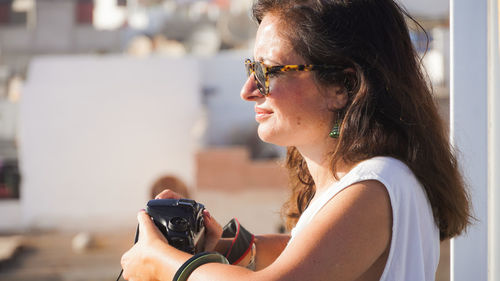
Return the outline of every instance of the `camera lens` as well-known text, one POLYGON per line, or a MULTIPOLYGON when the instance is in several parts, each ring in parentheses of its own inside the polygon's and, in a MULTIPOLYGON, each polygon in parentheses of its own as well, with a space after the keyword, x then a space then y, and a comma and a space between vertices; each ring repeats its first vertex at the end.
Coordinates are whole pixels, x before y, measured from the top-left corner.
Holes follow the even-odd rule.
POLYGON ((189 226, 189 222, 184 218, 180 217, 175 217, 171 219, 170 219, 168 223, 168 228, 173 231, 179 232, 183 232, 188 230, 189 226))
POLYGON ((185 246, 186 242, 184 238, 178 237, 172 237, 169 242, 171 245, 172 246, 178 249, 182 249, 185 246))

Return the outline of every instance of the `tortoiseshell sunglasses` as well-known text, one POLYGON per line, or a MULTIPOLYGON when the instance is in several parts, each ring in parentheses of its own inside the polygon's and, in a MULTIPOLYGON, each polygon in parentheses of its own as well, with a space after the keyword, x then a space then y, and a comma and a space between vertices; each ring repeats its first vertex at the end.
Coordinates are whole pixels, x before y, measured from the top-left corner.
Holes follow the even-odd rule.
POLYGON ((261 62, 257 61, 253 62, 249 59, 245 59, 245 66, 248 78, 252 74, 254 75, 254 79, 258 89, 263 96, 269 95, 269 75, 280 72, 297 71, 310 71, 330 69, 331 70, 343 71, 345 69, 339 66, 327 65, 287 65, 269 66, 261 62))

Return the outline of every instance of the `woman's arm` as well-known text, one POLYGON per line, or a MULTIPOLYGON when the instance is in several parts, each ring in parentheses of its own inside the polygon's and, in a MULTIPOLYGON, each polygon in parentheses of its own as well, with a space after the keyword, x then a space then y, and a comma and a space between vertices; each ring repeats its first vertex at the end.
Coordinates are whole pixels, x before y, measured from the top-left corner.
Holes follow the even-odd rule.
POLYGON ((256 255, 255 259, 256 265, 256 271, 263 269, 273 263, 284 250, 290 238, 290 234, 268 234, 266 235, 257 235, 255 239, 256 247, 256 255))
MULTIPOLYGON (((270 265, 261 270, 254 272, 243 267, 211 263, 203 265, 194 271, 189 281, 244 281, 257 280, 261 281, 328 280, 354 280, 371 269, 389 249, 392 223, 392 211, 388 194, 384 186, 378 181, 366 181, 349 186, 328 202, 312 221, 306 230, 298 234, 295 238, 270 265)), ((124 277, 133 280, 171 280, 174 273, 190 256, 166 244, 164 239, 146 214, 141 211, 139 218, 142 233, 149 232, 121 259, 124 270, 124 277)), ((268 260, 273 259, 272 254, 268 260)))
MULTIPOLYGON (((255 270, 260 270, 266 267, 276 260, 276 259, 282 252, 286 246, 290 238, 290 234, 266 234, 264 235, 255 235, 255 239, 254 242, 256 246, 255 257, 255 270)), ((220 253, 226 253, 231 245, 233 238, 221 238, 214 250, 220 253)), ((251 253, 248 253, 237 265, 243 266, 247 266, 250 262, 251 257, 251 253)))
POLYGON ((299 234, 273 263, 261 271, 250 273, 233 270, 231 266, 216 264, 207 264, 194 271, 192 280, 200 281, 217 280, 224 281, 234 280, 243 281, 254 280, 271 281, 334 280, 338 281, 347 280, 355 280, 365 273, 381 274, 386 260, 378 270, 373 270, 373 266, 387 253, 390 246, 392 222, 392 210, 388 194, 384 186, 379 181, 365 181, 351 186, 345 189, 328 202, 310 223, 308 229, 299 234))

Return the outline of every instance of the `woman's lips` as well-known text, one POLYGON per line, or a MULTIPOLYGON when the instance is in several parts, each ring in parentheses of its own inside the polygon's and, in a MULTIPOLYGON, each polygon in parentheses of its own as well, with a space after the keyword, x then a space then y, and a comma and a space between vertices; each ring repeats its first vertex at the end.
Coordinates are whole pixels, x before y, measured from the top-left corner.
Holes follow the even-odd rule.
POLYGON ((273 112, 269 110, 261 108, 256 107, 255 110, 256 115, 255 117, 256 121, 261 121, 266 119, 270 117, 273 112))

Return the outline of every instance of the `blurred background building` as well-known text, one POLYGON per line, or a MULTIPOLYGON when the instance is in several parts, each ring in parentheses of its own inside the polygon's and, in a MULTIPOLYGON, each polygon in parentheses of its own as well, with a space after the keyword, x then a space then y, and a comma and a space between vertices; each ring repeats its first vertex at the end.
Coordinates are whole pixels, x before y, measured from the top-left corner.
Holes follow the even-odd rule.
MULTIPOLYGON (((18 163, 19 106, 23 85, 29 80, 28 73, 34 58, 50 56, 54 59, 77 60, 85 56, 92 62, 112 57, 118 61, 117 54, 123 59, 154 57, 163 60, 194 58, 198 62, 192 72, 198 73, 201 79, 198 91, 200 120, 195 127, 199 136, 199 146, 247 145, 253 158, 270 158, 282 155, 284 150, 263 144, 258 141, 252 128, 251 113, 245 112, 246 107, 238 100, 239 87, 245 78, 240 65, 243 57, 251 56, 251 48, 256 27, 249 17, 250 0, 231 1, 227 0, 208 1, 168 0, 0 0, 0 107, 2 111, 0 118, 0 158, 3 163, 6 185, 0 188, 0 196, 5 197, 19 198, 21 184, 18 163)), ((417 28, 412 30, 412 38, 420 54, 426 53, 424 62, 438 98, 447 106, 449 71, 449 44, 448 1, 404 1, 404 5, 423 26, 427 32, 417 28)), ((74 87, 78 88, 78 70, 72 74, 74 87)), ((95 72, 95 77, 104 77, 109 74, 95 72)), ((121 75, 127 69, 121 69, 113 74, 121 75)), ((40 69, 40 73, 55 71, 51 69, 40 69)))
MULTIPOLYGON (((279 162, 285 149, 262 143, 256 136, 253 105, 240 101, 239 92, 246 78, 243 66, 244 58, 251 57, 256 27, 249 15, 250 0, 0 0, 0 233, 28 233, 34 230, 51 230, 104 232, 116 229, 134 230, 135 214, 150 197, 152 184, 165 175, 173 176, 184 182, 195 199, 204 203, 221 223, 236 215, 250 229, 256 232, 274 232, 281 229, 280 208, 287 195, 287 177, 279 162)), ((402 3, 427 31, 412 25, 412 39, 424 63, 445 120, 449 120, 449 3, 445 0, 406 0, 402 3)))

